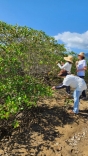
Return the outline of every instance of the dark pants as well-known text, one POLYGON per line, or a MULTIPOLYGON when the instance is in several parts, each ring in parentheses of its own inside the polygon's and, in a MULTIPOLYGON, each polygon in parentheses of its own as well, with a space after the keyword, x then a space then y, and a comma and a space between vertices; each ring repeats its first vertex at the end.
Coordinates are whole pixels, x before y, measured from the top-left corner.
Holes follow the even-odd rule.
POLYGON ((69 95, 70 93, 70 86, 67 86, 66 89, 66 91, 69 95))
MULTIPOLYGON (((86 93, 85 90, 83 90, 82 95, 84 97, 86 97, 86 93)), ((83 79, 84 79, 84 76, 78 76, 83 79)))

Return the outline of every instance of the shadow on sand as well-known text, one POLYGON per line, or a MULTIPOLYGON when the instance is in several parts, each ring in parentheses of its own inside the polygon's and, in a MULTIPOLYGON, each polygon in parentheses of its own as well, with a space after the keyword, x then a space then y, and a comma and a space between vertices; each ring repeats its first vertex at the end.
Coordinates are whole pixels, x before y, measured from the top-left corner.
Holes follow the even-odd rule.
MULTIPOLYGON (((48 142, 54 142, 56 138, 60 138, 63 134, 60 134, 58 129, 58 131, 57 132, 57 127, 64 127, 64 125, 69 124, 75 121, 75 118, 67 113, 64 107, 57 106, 51 107, 48 106, 44 104, 43 104, 40 106, 36 107, 29 110, 26 110, 18 115, 18 119, 20 123, 20 127, 16 129, 9 128, 5 126, 1 129, 0 145, 2 149, 4 148, 3 146, 9 147, 7 151, 8 154, 14 156, 16 155, 19 156, 19 152, 12 153, 13 151, 14 150, 19 151, 16 149, 20 149, 22 145, 24 145, 26 150, 30 153, 30 150, 33 149, 35 150, 36 148, 35 156, 37 156, 40 151, 42 150, 41 146, 49 148, 50 144, 49 146, 48 142), (38 143, 39 141, 40 140, 36 140, 36 136, 33 135, 37 133, 38 139, 42 134, 42 138, 43 142, 38 143), (44 143, 45 141, 46 143, 46 144, 44 143), (7 138, 7 142, 6 140, 7 138)), ((88 110, 86 110, 86 112, 81 111, 80 114, 85 113, 87 116, 88 118, 88 110)))

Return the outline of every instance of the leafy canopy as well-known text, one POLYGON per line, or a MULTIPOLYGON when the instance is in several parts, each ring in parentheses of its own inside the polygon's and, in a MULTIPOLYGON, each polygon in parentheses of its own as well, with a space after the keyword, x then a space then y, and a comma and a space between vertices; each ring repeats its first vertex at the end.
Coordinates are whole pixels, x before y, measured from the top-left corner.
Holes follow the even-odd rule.
POLYGON ((35 30, 27 27, 23 27, 16 25, 15 26, 9 25, 1 21, 0 24, 0 118, 2 119, 6 118, 7 119, 21 110, 25 109, 25 106, 29 108, 36 104, 37 101, 40 97, 49 96, 52 94, 50 87, 45 84, 44 83, 44 76, 50 73, 54 74, 57 70, 56 65, 56 61, 58 60, 62 60, 64 53, 66 50, 63 44, 61 45, 57 43, 54 38, 47 35, 44 32, 35 30))

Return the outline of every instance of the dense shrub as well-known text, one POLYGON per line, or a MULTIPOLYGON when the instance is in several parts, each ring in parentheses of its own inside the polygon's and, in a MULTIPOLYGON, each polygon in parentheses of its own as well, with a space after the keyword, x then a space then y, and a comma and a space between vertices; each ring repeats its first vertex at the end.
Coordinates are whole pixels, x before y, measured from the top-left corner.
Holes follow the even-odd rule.
MULTIPOLYGON (((9 118, 22 110, 30 108, 36 104, 40 97, 51 96, 52 92, 46 81, 48 81, 52 83, 53 78, 57 75, 58 69, 59 69, 56 64, 57 60, 59 62, 63 61, 63 56, 66 55, 66 50, 63 44, 58 44, 53 37, 47 36, 44 32, 35 30, 32 29, 27 27, 23 27, 16 25, 15 26, 9 25, 3 22, 0 22, 0 119, 9 119, 9 118)), ((77 59, 76 53, 72 52, 71 53, 74 57, 74 64, 77 59)), ((73 67, 71 72, 76 74, 76 69, 74 65, 73 67)), ((18 124, 15 119, 14 123, 14 127, 16 127, 20 124, 18 124)), ((86 78, 88 78, 88 70, 86 73, 86 78)))
POLYGON ((54 38, 47 36, 44 32, 31 29, 30 29, 26 27, 21 27, 17 25, 15 26, 9 25, 3 22, 0 22, 0 118, 2 119, 6 118, 7 119, 21 110, 25 109, 25 107, 31 108, 30 107, 37 104, 36 103, 37 101, 40 97, 49 96, 53 93, 52 92, 48 86, 49 85, 45 85, 44 80, 47 75, 52 75, 56 74, 58 68, 56 68, 56 62, 57 60, 61 61, 63 57, 66 50, 63 45, 58 44, 55 40, 54 38))

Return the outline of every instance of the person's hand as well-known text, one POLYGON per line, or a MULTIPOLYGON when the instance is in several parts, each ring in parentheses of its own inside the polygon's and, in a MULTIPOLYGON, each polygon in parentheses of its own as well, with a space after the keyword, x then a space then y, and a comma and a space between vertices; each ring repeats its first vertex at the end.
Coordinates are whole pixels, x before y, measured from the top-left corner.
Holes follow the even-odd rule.
POLYGON ((55 86, 54 87, 53 85, 52 90, 55 90, 55 86))
POLYGON ((75 64, 78 65, 78 61, 77 60, 75 64))
POLYGON ((58 61, 56 61, 56 64, 58 64, 58 61))
POLYGON ((64 62, 61 62, 61 65, 64 65, 64 62))
POLYGON ((77 72, 83 71, 83 69, 77 69, 77 72))

